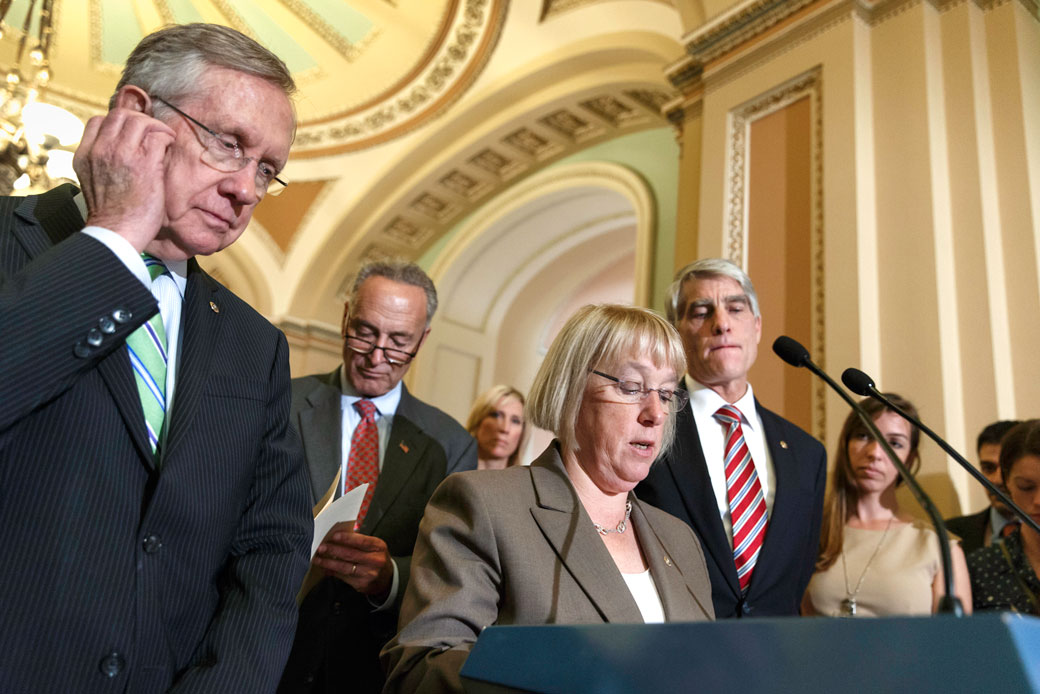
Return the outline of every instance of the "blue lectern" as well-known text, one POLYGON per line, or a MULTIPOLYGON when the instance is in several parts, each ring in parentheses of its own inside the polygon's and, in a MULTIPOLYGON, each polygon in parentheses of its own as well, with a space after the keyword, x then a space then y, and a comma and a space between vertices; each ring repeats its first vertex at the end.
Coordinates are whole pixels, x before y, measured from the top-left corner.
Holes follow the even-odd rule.
POLYGON ((914 694, 991 693, 997 694, 1040 693, 1040 618, 993 614, 961 618, 941 616, 868 619, 788 618, 652 625, 499 626, 485 628, 461 672, 468 693, 527 692, 569 694, 610 694, 694 692, 836 692, 843 694, 909 691, 914 694))

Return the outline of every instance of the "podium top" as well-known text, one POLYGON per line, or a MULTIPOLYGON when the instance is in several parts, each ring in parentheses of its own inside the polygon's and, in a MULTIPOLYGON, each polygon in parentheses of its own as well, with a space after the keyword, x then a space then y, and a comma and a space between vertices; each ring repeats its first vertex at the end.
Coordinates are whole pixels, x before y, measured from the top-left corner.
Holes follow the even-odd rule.
POLYGON ((1040 619, 1007 614, 990 614, 971 617, 902 617, 863 619, 787 618, 651 625, 502 626, 485 628, 461 672, 468 693, 537 692, 568 694, 704 691, 799 692, 912 692, 920 694, 1040 692, 1040 619))

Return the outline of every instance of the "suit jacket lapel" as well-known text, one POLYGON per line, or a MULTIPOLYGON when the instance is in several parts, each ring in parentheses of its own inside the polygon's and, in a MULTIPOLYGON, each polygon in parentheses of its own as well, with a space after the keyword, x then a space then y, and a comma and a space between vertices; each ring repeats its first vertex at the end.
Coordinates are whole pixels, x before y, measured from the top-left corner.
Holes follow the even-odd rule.
POLYGON ((413 398, 402 383, 401 399, 394 416, 378 482, 366 516, 360 530, 369 535, 375 530, 386 513, 392 506, 425 455, 426 450, 432 441, 410 418, 413 398))
POLYGON ((665 462, 670 468, 694 528, 706 553, 706 559, 715 563, 732 591, 739 597, 740 592, 731 543, 727 536, 718 511, 718 502, 715 496, 690 404, 677 415, 675 443, 665 462))
POLYGON ((687 595, 692 596, 706 618, 714 614, 697 596, 687 581, 677 562, 672 560, 672 555, 648 520, 634 495, 630 495, 630 499, 633 503, 632 522, 633 530, 638 533, 638 538, 662 603, 665 616, 668 622, 689 616, 684 613, 676 611, 676 605, 685 601, 687 595))
POLYGON ((324 496, 335 479, 339 477, 342 461, 342 432, 341 391, 339 384, 339 371, 335 370, 327 376, 322 383, 309 392, 305 398, 307 406, 300 409, 298 416, 299 433, 305 450, 312 490, 312 503, 316 503, 324 496))
MULTIPOLYGON (((28 225, 15 225, 13 231, 30 257, 34 258, 52 246, 56 245, 83 228, 84 220, 73 198, 77 191, 74 185, 66 184, 35 198, 28 198, 17 208, 16 213, 28 225)), ((126 349, 117 349, 98 363, 97 370, 110 392, 130 435, 142 458, 149 467, 154 466, 154 458, 147 437, 147 432, 139 395, 126 349)))
POLYGON ((218 312, 222 307, 220 288, 199 266, 193 258, 188 264, 188 276, 182 309, 180 343, 180 354, 176 374, 176 387, 167 424, 169 430, 163 454, 163 464, 174 455, 178 447, 190 433, 193 421, 206 390, 213 353, 220 339, 222 326, 226 319, 218 312))
POLYGON ((756 399, 756 407, 763 423, 764 435, 774 467, 774 499, 762 548, 754 570, 748 592, 753 594, 758 576, 758 585, 775 585, 769 578, 776 566, 789 566, 789 561, 784 555, 792 547, 800 546, 805 538, 796 536, 806 531, 800 522, 800 511, 794 507, 794 503, 805 503, 799 496, 792 497, 788 492, 788 487, 798 478, 798 462, 783 437, 783 432, 779 421, 775 415, 761 406, 756 399))
POLYGON ((642 616, 623 579, 618 571, 604 571, 603 566, 613 566, 613 559, 596 533, 591 520, 581 504, 564 470, 562 461, 555 443, 531 465, 531 475, 537 502, 531 509, 532 516, 568 571, 606 622, 642 623, 642 616))

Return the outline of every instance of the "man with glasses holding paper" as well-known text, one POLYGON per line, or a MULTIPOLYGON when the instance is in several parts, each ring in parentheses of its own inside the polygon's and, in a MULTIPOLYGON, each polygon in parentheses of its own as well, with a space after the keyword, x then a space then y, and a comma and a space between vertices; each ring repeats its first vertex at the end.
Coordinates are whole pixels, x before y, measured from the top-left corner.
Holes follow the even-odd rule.
POLYGON ((0 692, 273 692, 288 653, 297 612, 294 597, 306 569, 311 530, 305 468, 298 438, 289 424, 290 391, 287 342, 281 332, 202 270, 194 258, 226 248, 244 232, 256 204, 278 188, 294 134, 293 81, 283 62, 254 41, 222 25, 193 24, 167 27, 143 39, 129 57, 107 114, 90 119, 74 160, 82 189, 67 184, 39 196, 0 199, 0 544, 5 551, 0 570, 0 692))
POLYGON ((379 650, 396 632, 400 600, 409 576, 411 554, 425 506, 438 484, 450 473, 477 468, 476 443, 455 419, 412 396, 401 382, 428 333, 437 305, 437 291, 427 274, 415 264, 399 262, 370 262, 358 270, 342 315, 343 365, 332 373, 293 379, 292 420, 304 443, 315 515, 327 504, 362 483, 369 483, 354 529, 339 524, 323 539, 312 562, 311 576, 324 575, 303 597, 296 639, 279 692, 382 691, 383 676, 378 659, 379 650))

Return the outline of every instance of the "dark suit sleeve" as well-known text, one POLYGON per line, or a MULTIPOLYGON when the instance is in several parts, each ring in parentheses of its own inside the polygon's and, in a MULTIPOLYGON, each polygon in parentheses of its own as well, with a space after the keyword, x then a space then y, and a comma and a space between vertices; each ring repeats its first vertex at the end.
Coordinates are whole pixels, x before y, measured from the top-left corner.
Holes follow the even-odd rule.
POLYGON ((799 597, 804 594, 812 576, 819 551, 819 539, 821 528, 823 504, 826 481, 826 449, 816 440, 805 435, 812 444, 806 457, 808 461, 815 469, 815 478, 809 529, 803 551, 797 596, 799 597))
POLYGON ((86 235, 77 233, 28 262, 29 256, 9 232, 0 236, 0 334, 4 339, 0 340, 0 433, 67 391, 82 375, 95 368, 102 359, 124 344, 126 336, 158 311, 157 303, 149 290, 101 243, 86 235))
POLYGON ((181 675, 170 692, 274 692, 289 652, 297 618, 295 596, 308 565, 311 538, 313 530, 306 473, 299 438, 289 422, 290 391, 287 342, 279 332, 275 360, 269 369, 270 393, 266 407, 266 431, 256 450, 256 472, 246 506, 229 551, 229 560, 218 582, 221 593, 220 605, 193 659, 198 664, 181 675))
POLYGON ((458 426, 458 432, 453 435, 446 445, 446 476, 456 472, 476 469, 478 465, 476 440, 458 426))
POLYGON ((414 554, 415 570, 406 591, 401 610, 401 632, 382 650, 381 661, 388 674, 384 692, 463 692, 459 672, 483 627, 497 621, 501 574, 492 519, 473 485, 469 484, 466 475, 453 475, 446 479, 431 498, 420 526, 414 554))

